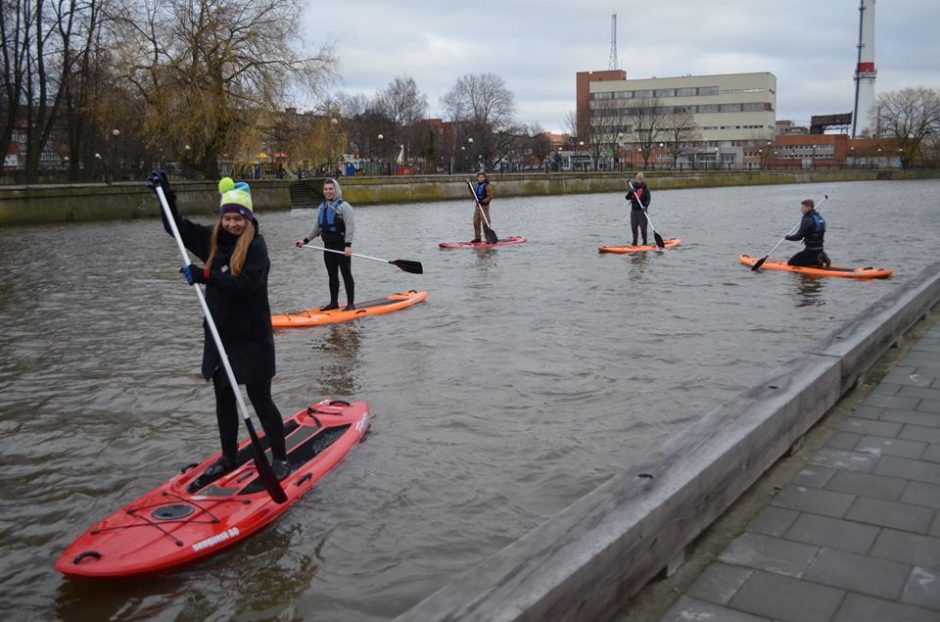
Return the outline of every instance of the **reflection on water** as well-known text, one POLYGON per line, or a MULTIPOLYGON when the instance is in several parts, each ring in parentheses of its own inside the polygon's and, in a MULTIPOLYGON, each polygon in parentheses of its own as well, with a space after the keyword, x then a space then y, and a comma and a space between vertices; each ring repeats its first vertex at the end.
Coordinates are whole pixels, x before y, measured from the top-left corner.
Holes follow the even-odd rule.
POLYGON ((822 306, 826 304, 826 300, 823 295, 825 289, 826 283, 829 279, 822 277, 813 277, 801 274, 797 274, 795 279, 797 300, 796 307, 818 306, 822 306))
MULTIPOLYGON (((466 222, 450 203, 366 207, 357 212, 357 245, 366 255, 418 259, 426 272, 417 276, 377 262, 356 263, 357 292, 364 301, 411 289, 429 290, 428 303, 346 324, 278 331, 274 398, 285 417, 325 397, 367 400, 375 416, 369 438, 276 522, 247 540, 177 573, 140 582, 68 582, 51 570, 57 554, 86 528, 217 448, 212 392, 198 374, 203 332, 192 290, 179 278, 179 255, 157 220, 0 229, 0 265, 21 268, 0 273, 0 456, 16 468, 0 469, 0 547, 7 572, 0 576, 0 619, 84 619, 376 621, 390 619, 614 475, 754 383, 935 261, 940 181, 828 184, 827 218, 838 225, 828 251, 844 265, 882 265, 897 270, 891 280, 804 279, 788 273, 750 270, 736 260, 740 253, 762 256, 764 243, 793 225, 793 208, 805 192, 797 185, 656 192, 656 223, 685 241, 677 250, 621 256, 599 254, 596 248, 625 227, 622 193, 501 200, 500 231, 527 236, 527 243, 484 250, 438 250, 466 222), (902 201, 906 206, 885 231, 880 205, 902 201)), ((269 285, 272 309, 278 312, 315 306, 328 285, 317 254, 299 253, 292 243, 312 218, 309 210, 269 213, 258 207, 272 263, 269 285)))
POLYGON ((313 348, 324 360, 331 361, 322 367, 318 378, 321 393, 328 396, 347 397, 354 397, 361 389, 358 379, 358 362, 361 343, 361 321, 339 324, 331 324, 323 327, 324 333, 315 343, 313 348))

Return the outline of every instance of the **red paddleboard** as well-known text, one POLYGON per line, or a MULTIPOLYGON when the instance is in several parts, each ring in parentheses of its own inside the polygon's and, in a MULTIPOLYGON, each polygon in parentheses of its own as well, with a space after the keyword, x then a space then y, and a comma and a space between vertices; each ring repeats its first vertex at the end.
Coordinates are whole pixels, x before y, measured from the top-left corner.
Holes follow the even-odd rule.
POLYGON ((482 242, 457 242, 449 243, 445 242, 439 243, 439 247, 443 249, 472 248, 488 248, 518 244, 526 242, 526 238, 519 236, 513 236, 500 239, 495 243, 482 242))
POLYGON ((72 578, 116 578, 152 574, 180 567, 224 549, 253 534, 285 512, 337 465, 351 448, 359 442, 369 427, 370 415, 365 401, 347 402, 324 400, 284 421, 291 474, 281 481, 288 500, 281 505, 273 501, 260 480, 253 461, 250 440, 241 442, 237 469, 211 481, 202 475, 219 457, 219 453, 197 465, 192 465, 175 477, 94 525, 67 547, 55 564, 55 570, 72 578))

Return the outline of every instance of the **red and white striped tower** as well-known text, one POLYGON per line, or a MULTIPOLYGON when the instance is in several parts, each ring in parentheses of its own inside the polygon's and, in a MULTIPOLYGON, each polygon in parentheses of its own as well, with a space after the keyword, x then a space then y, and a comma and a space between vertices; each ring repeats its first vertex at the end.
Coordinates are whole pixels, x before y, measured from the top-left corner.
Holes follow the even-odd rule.
POLYGON ((852 127, 852 138, 866 134, 870 128, 870 114, 875 98, 874 84, 877 73, 874 60, 874 42, 875 0, 860 0, 860 8, 858 57, 855 75, 856 88, 852 127))

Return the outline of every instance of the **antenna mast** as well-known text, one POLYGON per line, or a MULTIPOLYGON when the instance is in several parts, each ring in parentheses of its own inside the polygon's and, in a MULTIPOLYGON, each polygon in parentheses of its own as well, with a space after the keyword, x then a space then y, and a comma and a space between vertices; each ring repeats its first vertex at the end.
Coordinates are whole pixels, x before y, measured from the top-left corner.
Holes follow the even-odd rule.
POLYGON ((614 70, 618 68, 617 51, 617 30, 616 25, 617 17, 616 13, 613 13, 611 19, 611 45, 609 61, 609 69, 614 70))

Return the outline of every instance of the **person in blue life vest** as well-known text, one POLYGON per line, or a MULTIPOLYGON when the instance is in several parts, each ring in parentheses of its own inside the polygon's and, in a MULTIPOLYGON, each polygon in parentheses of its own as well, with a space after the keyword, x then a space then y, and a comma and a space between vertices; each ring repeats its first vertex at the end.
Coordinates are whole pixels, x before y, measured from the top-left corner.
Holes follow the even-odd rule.
POLYGON ((636 246, 638 242, 638 234, 641 234, 643 245, 647 245, 647 225, 646 210, 649 206, 651 199, 651 194, 649 188, 644 179, 644 174, 638 171, 628 185, 629 190, 625 196, 626 200, 631 203, 630 223, 632 235, 632 245, 636 246))
POLYGON ((316 220, 309 234, 304 238, 295 242, 296 246, 302 247, 319 235, 326 249, 344 253, 323 252, 329 282, 330 302, 319 310, 324 311, 338 308, 339 282, 339 272, 341 272, 347 300, 346 310, 355 310, 354 281, 351 269, 351 257, 355 226, 352 206, 343 199, 339 182, 330 177, 323 184, 323 194, 325 199, 319 206, 316 220))
POLYGON ((824 250, 824 239, 826 228, 826 222, 820 213, 815 208, 815 202, 811 199, 806 199, 801 202, 801 211, 803 215, 798 230, 794 233, 784 238, 791 241, 798 241, 803 240, 804 249, 791 257, 788 261, 788 265, 795 266, 820 267, 826 268, 830 267, 830 260, 824 250))
POLYGON ((491 201, 494 195, 494 189, 485 172, 481 171, 477 173, 477 182, 475 190, 476 197, 485 215, 486 220, 485 223, 480 208, 475 207, 473 220, 474 236, 470 243, 481 243, 481 229, 488 223, 492 223, 490 215, 490 207, 491 201))
MULTIPOLYGON (((275 349, 268 294, 270 263, 267 247, 254 214, 250 186, 245 182, 235 183, 230 177, 223 178, 218 185, 221 196, 218 220, 210 227, 182 218, 176 208, 176 193, 171 187, 165 173, 154 170, 145 182, 150 189, 162 188, 184 246, 204 263, 204 268, 191 264, 181 270, 187 282, 204 284, 206 303, 215 323, 237 383, 245 385, 249 399, 263 427, 272 452, 272 468, 279 480, 290 474, 282 417, 271 396, 272 379, 275 375, 275 349)), ((203 473, 207 477, 218 477, 238 467, 238 417, 235 392, 240 389, 231 386, 208 326, 204 322, 204 346, 201 372, 204 378, 213 382, 222 456, 203 473)), ((164 229, 172 236, 170 224, 161 208, 164 229)))

